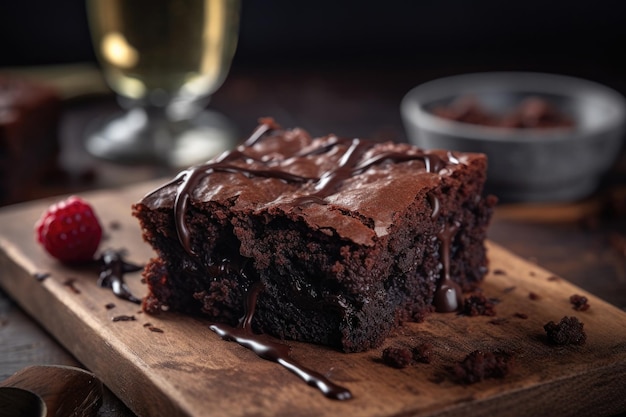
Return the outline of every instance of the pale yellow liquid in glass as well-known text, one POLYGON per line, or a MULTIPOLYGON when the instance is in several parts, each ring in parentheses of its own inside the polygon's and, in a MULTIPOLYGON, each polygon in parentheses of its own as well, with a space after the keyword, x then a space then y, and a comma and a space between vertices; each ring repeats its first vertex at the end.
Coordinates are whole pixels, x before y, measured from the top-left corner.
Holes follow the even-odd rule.
POLYGON ((188 98, 192 99, 211 94, 221 86, 228 72, 237 42, 240 0, 87 0, 94 47, 109 85, 120 95, 133 99, 141 99, 156 91, 162 92, 168 97, 188 98))

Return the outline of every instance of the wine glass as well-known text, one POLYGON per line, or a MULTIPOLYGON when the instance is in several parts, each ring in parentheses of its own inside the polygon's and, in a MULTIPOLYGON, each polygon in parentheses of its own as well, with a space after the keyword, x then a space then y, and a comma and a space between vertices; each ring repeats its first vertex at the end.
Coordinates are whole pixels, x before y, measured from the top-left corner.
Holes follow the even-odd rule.
POLYGON ((234 146, 236 139, 235 130, 225 116, 206 110, 210 95, 220 87, 227 75, 236 47, 238 35, 240 0, 86 0, 93 45, 107 83, 117 93, 119 102, 126 111, 105 121, 86 136, 86 148, 92 155, 119 162, 164 164, 174 167, 188 166, 205 160, 234 146))

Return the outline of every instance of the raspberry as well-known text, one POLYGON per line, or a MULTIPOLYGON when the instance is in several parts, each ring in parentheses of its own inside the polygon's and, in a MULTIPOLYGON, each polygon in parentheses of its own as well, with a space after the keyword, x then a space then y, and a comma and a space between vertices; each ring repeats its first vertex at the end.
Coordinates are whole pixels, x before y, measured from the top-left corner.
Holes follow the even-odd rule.
POLYGON ((50 255, 66 263, 78 263, 92 260, 101 240, 102 234, 102 228, 91 206, 79 197, 72 196, 67 199, 52 205, 45 211, 35 225, 36 237, 50 255))

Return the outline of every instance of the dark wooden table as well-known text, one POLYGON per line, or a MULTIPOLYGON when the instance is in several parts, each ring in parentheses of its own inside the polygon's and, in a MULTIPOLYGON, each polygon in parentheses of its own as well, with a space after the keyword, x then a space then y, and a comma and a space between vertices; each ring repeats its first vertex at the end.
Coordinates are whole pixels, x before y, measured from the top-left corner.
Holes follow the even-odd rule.
MULTIPOLYGON (((406 141, 399 112, 399 104, 402 97, 412 86, 440 75, 433 71, 334 70, 281 72, 269 71, 234 71, 214 97, 211 106, 231 118, 243 138, 254 128, 258 117, 273 116, 285 127, 302 126, 315 135, 332 132, 341 135, 406 141)), ((530 260, 626 311, 626 158, 623 154, 619 162, 607 177, 596 194, 583 201, 566 204, 499 204, 489 234, 491 239, 521 256, 530 260)), ((111 95, 103 92, 100 79, 91 79, 92 90, 67 98, 60 133, 63 149, 60 159, 66 174, 62 179, 31 191, 32 198, 109 187, 114 187, 176 173, 166 168, 145 166, 121 166, 94 159, 83 149, 84 132, 97 116, 117 110, 117 103, 111 95)), ((31 319, 0 290, 0 381, 30 364, 63 364, 81 366, 76 360, 31 319)), ((112 395, 107 394, 100 416, 132 416, 131 412, 112 395)))

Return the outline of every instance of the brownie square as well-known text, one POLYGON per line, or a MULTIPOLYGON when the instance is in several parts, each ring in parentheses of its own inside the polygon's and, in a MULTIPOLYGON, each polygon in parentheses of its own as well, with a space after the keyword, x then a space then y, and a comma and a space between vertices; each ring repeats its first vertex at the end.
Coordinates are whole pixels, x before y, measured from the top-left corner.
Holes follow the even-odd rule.
POLYGON ((379 346, 394 328, 405 320, 418 321, 433 309, 434 296, 445 282, 468 290, 482 280, 488 268, 484 241, 495 198, 481 196, 486 174, 485 155, 444 151, 425 151, 403 143, 383 143, 329 136, 314 139, 302 129, 283 130, 272 120, 266 118, 244 145, 202 165, 190 168, 134 205, 133 214, 139 219, 145 239, 158 253, 143 272, 151 291, 143 304, 148 312, 170 309, 205 316, 211 320, 236 325, 249 307, 246 295, 254 285, 262 285, 252 323, 254 329, 277 337, 327 345, 350 353, 379 346))

